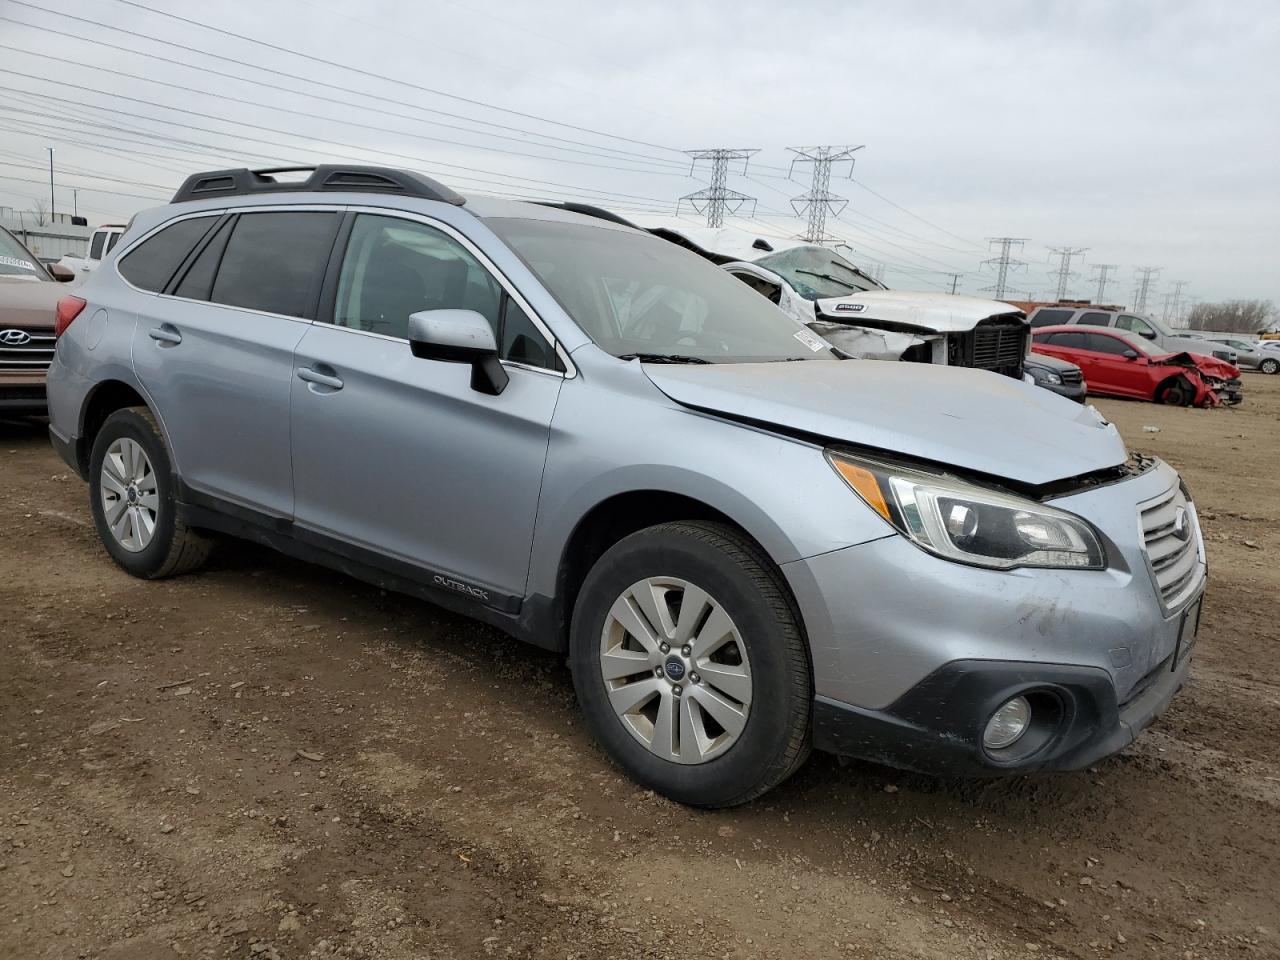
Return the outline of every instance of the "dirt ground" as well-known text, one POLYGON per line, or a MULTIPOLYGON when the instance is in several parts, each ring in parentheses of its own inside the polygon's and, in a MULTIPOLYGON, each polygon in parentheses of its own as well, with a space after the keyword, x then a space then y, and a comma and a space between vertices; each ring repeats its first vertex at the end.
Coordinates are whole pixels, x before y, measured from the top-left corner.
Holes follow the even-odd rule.
POLYGON ((1162 456, 1183 471, 1202 509, 1212 576, 1192 680, 1168 714, 1127 751, 1083 773, 994 782, 938 780, 817 755, 791 782, 751 807, 720 813, 693 812, 638 789, 612 768, 584 732, 563 662, 444 611, 248 546, 225 547, 202 574, 165 582, 134 581, 109 562, 90 527, 85 486, 52 454, 41 426, 0 422, 0 957, 13 958, 331 957, 743 958, 1280 957, 1280 442, 1280 377, 1248 376, 1241 409, 1202 411, 1100 401, 1134 449, 1162 456))

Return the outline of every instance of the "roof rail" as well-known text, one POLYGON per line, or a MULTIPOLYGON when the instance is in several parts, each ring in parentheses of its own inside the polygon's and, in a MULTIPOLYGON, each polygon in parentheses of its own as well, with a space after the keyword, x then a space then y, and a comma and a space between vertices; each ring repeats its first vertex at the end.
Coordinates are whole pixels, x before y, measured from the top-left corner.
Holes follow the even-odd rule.
POLYGON ((600 207, 571 201, 544 201, 536 200, 532 203, 552 208, 560 209, 604 220, 636 229, 641 229, 637 225, 610 211, 600 207))
POLYGON ((172 198, 170 203, 275 192, 343 192, 391 194, 438 201, 460 206, 466 202, 463 197, 431 178, 414 172, 392 168, 344 165, 316 165, 253 170, 242 168, 200 173, 188 177, 172 198), (277 180, 275 174, 311 171, 309 176, 301 180, 277 180))

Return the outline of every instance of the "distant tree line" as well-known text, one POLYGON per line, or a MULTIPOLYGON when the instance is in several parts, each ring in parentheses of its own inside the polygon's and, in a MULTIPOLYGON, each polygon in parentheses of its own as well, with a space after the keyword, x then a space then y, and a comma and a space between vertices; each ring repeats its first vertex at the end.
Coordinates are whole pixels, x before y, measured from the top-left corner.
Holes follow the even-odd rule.
POLYGON ((1270 300, 1234 300, 1198 304, 1192 307, 1187 316, 1188 328, 1195 330, 1204 330, 1248 334, 1256 334, 1266 331, 1277 318, 1275 304, 1270 300))

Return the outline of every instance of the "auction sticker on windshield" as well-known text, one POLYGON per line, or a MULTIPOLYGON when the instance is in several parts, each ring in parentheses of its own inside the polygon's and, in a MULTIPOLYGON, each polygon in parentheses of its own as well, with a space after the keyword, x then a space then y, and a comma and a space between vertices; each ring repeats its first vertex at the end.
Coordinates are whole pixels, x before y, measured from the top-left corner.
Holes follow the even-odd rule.
POLYGON ((826 343, 819 337, 807 330, 800 330, 793 334, 794 338, 806 346, 812 351, 817 352, 826 348, 826 343))
POLYGON ((6 256, 0 256, 0 265, 13 266, 35 272, 37 267, 31 262, 23 259, 6 256))

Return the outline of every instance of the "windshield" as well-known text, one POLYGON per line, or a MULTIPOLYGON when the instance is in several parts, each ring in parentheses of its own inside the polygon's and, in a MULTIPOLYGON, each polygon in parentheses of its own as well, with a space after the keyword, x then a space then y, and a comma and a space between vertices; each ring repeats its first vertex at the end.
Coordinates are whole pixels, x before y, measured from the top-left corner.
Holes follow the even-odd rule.
POLYGON ((804 298, 811 301, 823 298, 844 297, 855 293, 885 289, 882 285, 830 250, 814 246, 802 246, 772 254, 754 261, 758 265, 770 270, 782 277, 804 298))
POLYGON ((37 265, 33 256, 7 231, 0 229, 0 277, 20 277, 38 280, 47 279, 41 267, 37 265))
POLYGON ((1134 349, 1148 356, 1164 356, 1169 355, 1170 351, 1136 334, 1123 337, 1125 343, 1129 345, 1134 349))
POLYGON ((826 343, 724 270, 667 241, 643 233, 575 223, 496 218, 484 222, 511 247, 585 333, 601 348, 618 357, 677 362, 757 362, 796 359, 836 359, 826 343))

